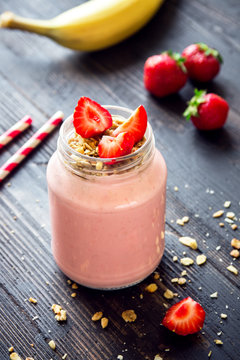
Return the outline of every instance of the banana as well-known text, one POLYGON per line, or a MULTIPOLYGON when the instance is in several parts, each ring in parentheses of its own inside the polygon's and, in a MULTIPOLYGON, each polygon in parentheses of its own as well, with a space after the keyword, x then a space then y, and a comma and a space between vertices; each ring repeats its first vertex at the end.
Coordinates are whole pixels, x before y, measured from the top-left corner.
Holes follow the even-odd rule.
POLYGON ((130 36, 136 32, 147 23, 156 12, 164 0, 90 0, 61 14, 56 17, 49 20, 41 20, 29 19, 17 16, 10 12, 5 12, 0 17, 0 27, 20 29, 40 34, 48 37, 54 40, 61 45, 75 50, 92 51, 103 49, 118 43, 130 36))

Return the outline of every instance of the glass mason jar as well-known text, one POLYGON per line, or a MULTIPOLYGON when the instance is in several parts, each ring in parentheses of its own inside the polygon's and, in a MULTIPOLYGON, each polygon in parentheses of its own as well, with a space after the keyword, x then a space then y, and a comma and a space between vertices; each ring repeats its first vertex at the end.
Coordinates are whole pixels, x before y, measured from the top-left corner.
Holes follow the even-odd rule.
MULTIPOLYGON (((57 150, 50 159, 47 170, 47 175, 52 232, 52 249, 55 260, 60 269, 70 278, 80 284, 88 287, 100 289, 116 289, 132 285, 141 281, 154 271, 161 259, 164 251, 164 239, 166 188, 167 169, 163 157, 155 147, 154 137, 149 123, 145 135, 146 141, 140 148, 133 153, 119 158, 109 159, 96 158, 81 154, 70 147, 67 142, 74 134, 73 120, 71 115, 61 126, 57 150)), ((125 108, 114 106, 104 106, 112 115, 126 119, 131 115, 132 111, 125 108)))

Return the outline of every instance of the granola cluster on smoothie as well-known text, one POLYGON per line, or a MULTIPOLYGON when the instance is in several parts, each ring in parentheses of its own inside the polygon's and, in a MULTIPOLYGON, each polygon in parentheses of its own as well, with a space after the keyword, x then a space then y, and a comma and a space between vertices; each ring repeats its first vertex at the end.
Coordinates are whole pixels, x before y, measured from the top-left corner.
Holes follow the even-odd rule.
POLYGON ((141 105, 136 109, 128 119, 111 115, 108 110, 89 98, 85 97, 81 97, 75 109, 73 116, 73 123, 75 130, 74 136, 69 139, 68 143, 70 147, 81 154, 97 158, 114 158, 123 156, 134 152, 142 146, 146 140, 144 136, 147 126, 147 114, 145 108, 141 105))

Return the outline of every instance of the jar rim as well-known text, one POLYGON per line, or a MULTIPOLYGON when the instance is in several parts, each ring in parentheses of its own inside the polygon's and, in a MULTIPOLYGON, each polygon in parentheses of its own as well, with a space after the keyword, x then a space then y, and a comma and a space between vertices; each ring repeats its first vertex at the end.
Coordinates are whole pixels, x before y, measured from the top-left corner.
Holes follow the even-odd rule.
MULTIPOLYGON (((114 172, 114 169, 111 169, 111 163, 116 165, 121 166, 126 170, 126 164, 128 164, 127 169, 133 167, 139 163, 139 158, 144 157, 145 153, 149 153, 152 143, 154 146, 154 138, 151 125, 148 121, 147 128, 145 134, 146 140, 142 146, 138 149, 130 154, 126 155, 120 157, 108 158, 95 157, 80 153, 74 149, 69 145, 68 140, 75 130, 73 124, 73 115, 71 115, 62 123, 59 134, 58 147, 63 156, 67 161, 71 162, 71 157, 75 157, 75 160, 88 162, 93 163, 102 162, 104 169, 93 170, 98 173, 110 173, 114 172), (68 129, 68 137, 66 135, 68 129)), ((129 115, 128 117, 132 114, 133 110, 123 107, 112 105, 104 105, 102 106, 111 112, 111 110, 117 112, 119 111, 129 115)), ((115 114, 118 115, 124 117, 124 115, 115 114)), ((76 174, 78 172, 73 170, 76 174)))
MULTIPOLYGON (((66 125, 66 122, 70 120, 73 116, 73 114, 72 114, 66 118, 62 124, 60 128, 60 134, 59 134, 64 144, 74 155, 78 156, 83 159, 88 160, 93 160, 93 157, 88 155, 79 153, 79 152, 74 149, 69 145, 67 140, 63 135, 64 129, 64 125, 66 125)), ((108 162, 113 159, 118 161, 118 163, 121 159, 123 160, 127 160, 135 155, 139 154, 142 151, 146 148, 151 140, 151 136, 150 137, 149 135, 146 139, 146 140, 142 146, 138 149, 132 153, 123 156, 111 158, 106 158, 94 157, 95 160, 104 162, 108 162)), ((131 115, 133 111, 133 110, 123 107, 111 105, 103 105, 101 106, 105 108, 108 110, 116 110, 120 109, 127 112, 131 115)), ((150 135, 152 134, 152 128, 149 122, 147 124, 147 128, 145 134, 144 134, 146 137, 146 132, 150 132, 150 135)))

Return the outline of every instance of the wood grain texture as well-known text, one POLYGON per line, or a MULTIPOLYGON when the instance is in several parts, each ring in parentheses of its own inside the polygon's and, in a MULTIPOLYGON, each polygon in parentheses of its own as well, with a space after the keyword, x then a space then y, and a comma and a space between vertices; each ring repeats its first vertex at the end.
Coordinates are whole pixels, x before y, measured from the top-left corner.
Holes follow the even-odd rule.
MULTIPOLYGON (((152 275, 140 284, 126 290, 106 292, 90 290, 79 286, 76 298, 71 298, 72 289, 67 283, 67 279, 55 265, 50 248, 51 235, 45 174, 48 161, 56 147, 57 131, 53 134, 35 151, 27 159, 0 188, 0 360, 8 359, 8 349, 12 344, 23 360, 30 355, 36 360, 59 359, 67 352, 69 360, 113 360, 122 354, 124 360, 152 360, 158 352, 164 360, 192 360, 207 359, 210 349, 214 360, 239 360, 239 345, 240 297, 239 278, 225 269, 232 262, 230 241, 234 237, 240 238, 240 230, 233 231, 227 223, 223 229, 218 226, 219 220, 212 218, 212 213, 222 208, 225 200, 232 200, 231 210, 240 218, 240 148, 239 73, 240 31, 239 20, 240 8, 237 0, 226 2, 214 0, 183 1, 167 0, 164 5, 152 21, 136 35, 124 42, 107 50, 94 53, 77 53, 61 47, 50 40, 33 34, 0 29, 0 86, 1 90, 0 107, 0 133, 7 129, 25 114, 30 114, 34 119, 34 126, 0 152, 1 164, 14 152, 58 109, 70 115, 80 95, 86 95, 103 104, 115 104, 135 108, 141 103, 146 106, 154 132, 157 146, 165 157, 168 168, 168 179, 166 221, 166 251, 158 270, 162 280, 154 280, 152 275), (218 48, 224 58, 224 64, 218 77, 206 87, 222 96, 229 102, 231 108, 227 124, 222 130, 209 134, 202 134, 183 119, 182 113, 193 92, 195 84, 189 83, 176 95, 160 100, 151 96, 145 91, 142 80, 143 65, 147 57, 167 49, 179 51, 191 43, 201 41, 218 48), (179 293, 179 300, 189 295, 202 304, 207 314, 203 331, 193 336, 181 338, 169 332, 160 325, 166 310, 164 304, 172 305, 177 299, 167 301, 162 295, 167 288, 179 293), (187 269, 187 285, 182 287, 171 283, 172 277, 179 277, 184 267, 179 262, 173 262, 172 256, 184 257, 183 252, 193 258, 202 253, 207 256, 207 263, 200 268, 195 264, 187 269), (60 303, 68 311, 68 321, 64 324, 57 323, 51 310, 52 303, 60 303), (109 319, 109 326, 105 329, 91 321, 92 314, 101 310, 109 319), (178 236, 191 236, 196 238, 199 246, 197 251, 189 249, 179 243, 178 236), (137 314, 137 321, 127 325, 121 317, 122 310, 133 308, 137 314), (158 284, 158 290, 152 295, 143 290, 152 280, 158 284), (183 227, 176 224, 176 219, 185 215, 190 217, 190 222, 183 227), (47 344, 53 338, 57 344, 55 353, 47 344), (38 304, 30 304, 27 299, 31 296, 37 298, 38 304), (213 343, 218 337, 225 343, 220 347, 213 343), (209 295, 217 291, 218 299, 211 299, 209 295), (220 313, 228 314, 227 320, 221 320, 220 313), (179 192, 174 191, 174 186, 178 186, 179 192)), ((24 1, 10 0, 0 4, 0 12, 10 10, 24 16, 44 18, 51 17, 81 2, 75 0, 52 2, 46 0, 24 1)), ((239 270, 239 259, 234 264, 239 270)))

